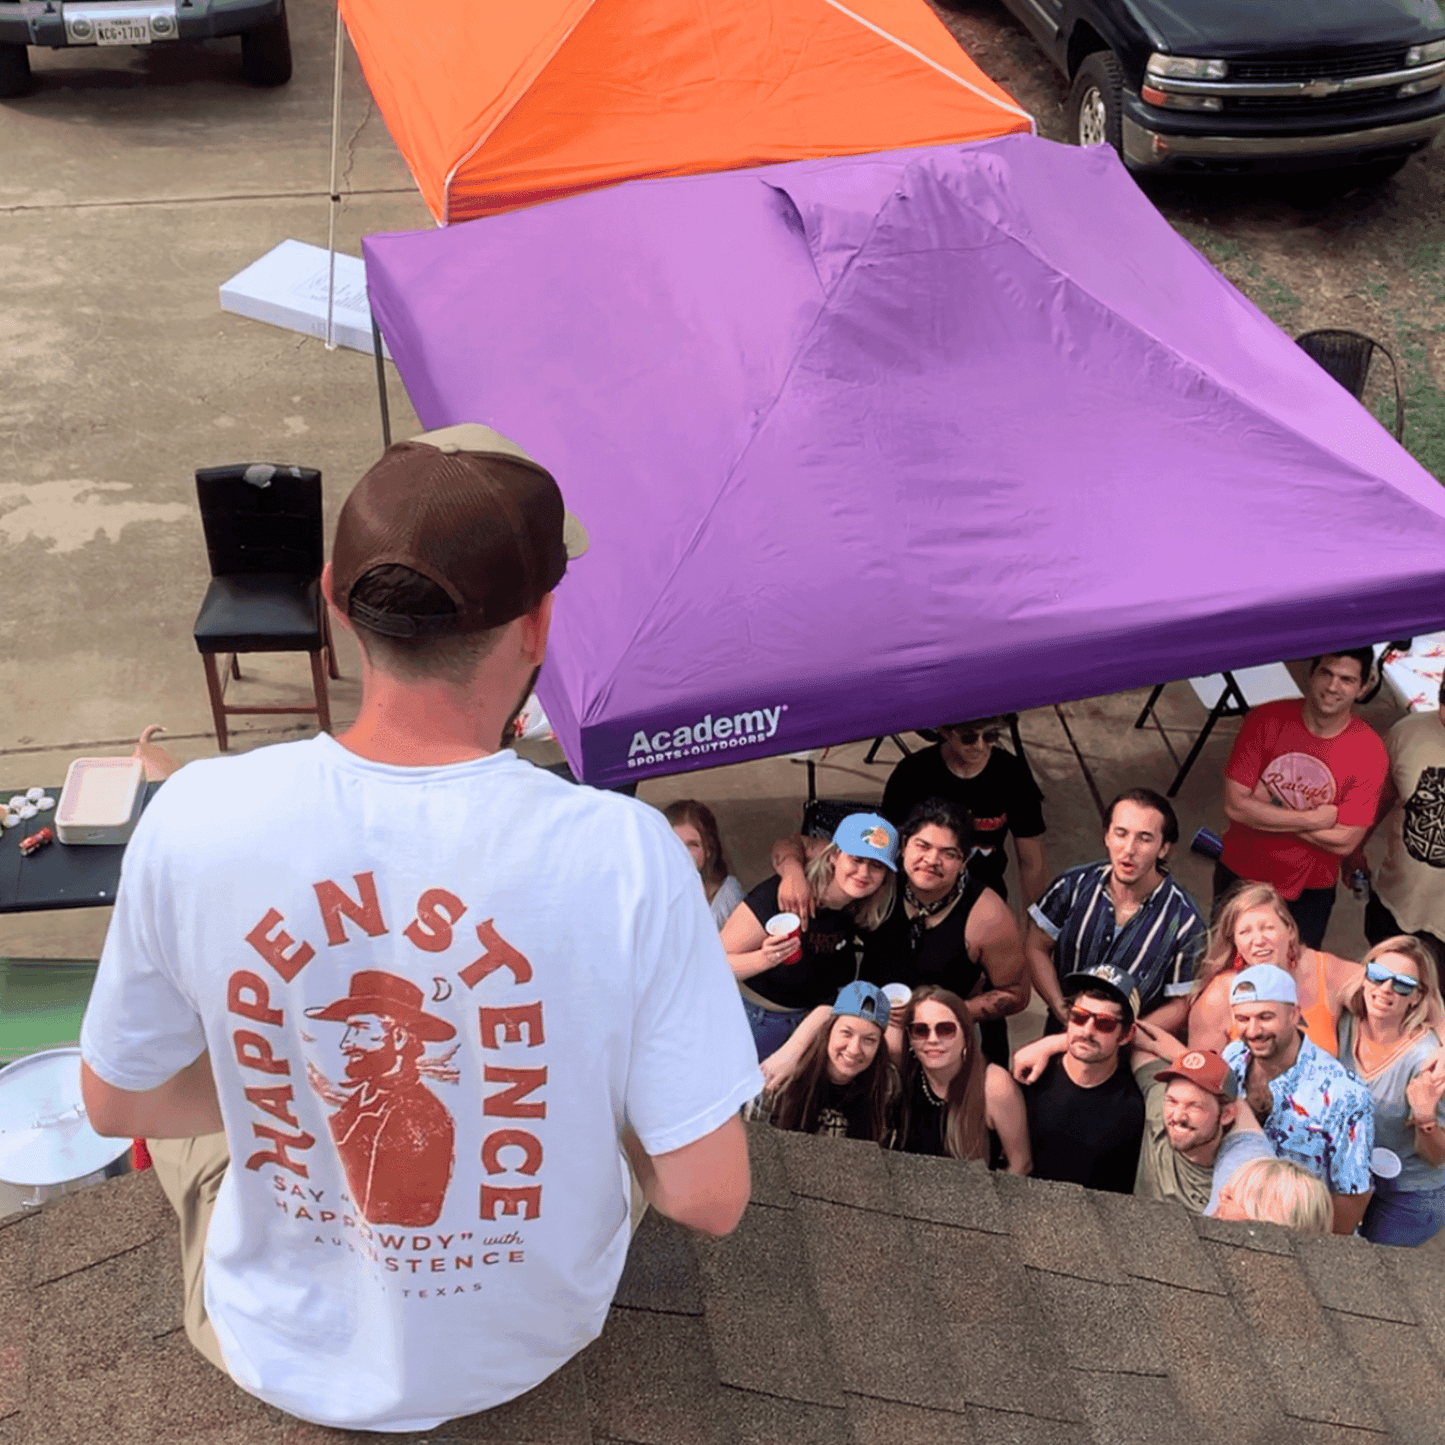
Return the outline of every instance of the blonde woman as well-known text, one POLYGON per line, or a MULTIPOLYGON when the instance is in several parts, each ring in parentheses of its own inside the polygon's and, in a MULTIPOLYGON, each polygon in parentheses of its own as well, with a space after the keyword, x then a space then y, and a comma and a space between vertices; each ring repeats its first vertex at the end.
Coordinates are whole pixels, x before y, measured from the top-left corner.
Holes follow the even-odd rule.
POLYGON ((1224 898, 1211 932, 1198 987, 1189 1012, 1188 1043, 1191 1049, 1222 1051, 1233 1035, 1229 995, 1236 972, 1262 963, 1285 969, 1294 978, 1305 1032, 1315 1045, 1333 1055, 1337 1052, 1335 1021, 1344 991, 1355 981, 1359 966, 1343 958, 1301 945, 1297 926, 1280 894, 1270 884, 1246 882, 1236 885, 1224 898))
POLYGON ((775 1053, 815 1006, 832 1003, 840 988, 853 981, 857 973, 856 939, 858 930, 875 928, 891 907, 898 859, 897 830, 879 815, 860 813, 847 816, 836 829, 831 844, 807 864, 806 879, 814 909, 810 926, 801 935, 773 936, 765 926, 780 911, 777 873, 754 888, 733 912, 721 930, 721 942, 741 992, 760 1061, 775 1053))
POLYGON ((1366 1238, 1381 1244, 1418 1245, 1435 1236, 1445 1223, 1445 1073, 1425 1068, 1440 1047, 1440 1039, 1428 1020, 1440 1016, 1442 1004, 1432 950, 1412 935, 1398 935, 1371 948, 1344 998, 1339 1024, 1340 1060, 1367 1085, 1374 1103, 1377 1157, 1382 1149, 1398 1160, 1399 1170, 1392 1175, 1376 1170, 1375 1190, 1360 1228, 1366 1238))
POLYGON ((1257 1159, 1239 1167, 1221 1190, 1213 1217, 1225 1220, 1274 1223, 1300 1232, 1328 1233, 1332 1223, 1332 1203, 1329 1191, 1321 1180, 1293 1161, 1277 1159, 1257 1159))

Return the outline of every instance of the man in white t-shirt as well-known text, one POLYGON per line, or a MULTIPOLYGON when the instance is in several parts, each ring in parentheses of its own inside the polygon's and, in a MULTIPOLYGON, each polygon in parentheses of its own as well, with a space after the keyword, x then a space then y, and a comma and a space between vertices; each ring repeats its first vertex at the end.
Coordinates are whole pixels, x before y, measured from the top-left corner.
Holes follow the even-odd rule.
POLYGON ((550 1375, 600 1333, 630 1242, 628 1158, 644 1197, 664 1215, 711 1234, 733 1229, 749 1197, 746 1141, 736 1112, 762 1085, 746 1021, 692 865, 659 813, 630 799, 564 783, 500 745, 544 658, 554 589, 585 544, 548 472, 491 429, 466 424, 389 447, 344 504, 323 588, 341 624, 355 630, 363 651, 363 704, 348 731, 188 765, 166 783, 135 830, 82 1037, 82 1083, 92 1124, 104 1134, 150 1138, 158 1176, 181 1220, 187 1331, 194 1345, 255 1396, 304 1419, 336 1427, 415 1432, 513 1398, 550 1375))

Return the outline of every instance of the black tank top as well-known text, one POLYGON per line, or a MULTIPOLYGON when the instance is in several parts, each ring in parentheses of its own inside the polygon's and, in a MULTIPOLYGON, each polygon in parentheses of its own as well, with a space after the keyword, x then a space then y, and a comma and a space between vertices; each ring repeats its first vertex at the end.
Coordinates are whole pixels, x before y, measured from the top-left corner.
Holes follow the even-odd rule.
POLYGON ((978 899, 988 884, 975 878, 971 870, 966 875, 961 897, 943 920, 934 927, 924 929, 916 951, 911 944, 910 925, 900 888, 888 917, 873 932, 864 934, 864 956, 860 977, 879 986, 895 982, 914 988, 926 984, 940 985, 967 999, 984 973, 983 964, 969 953, 966 941, 967 922, 978 899))

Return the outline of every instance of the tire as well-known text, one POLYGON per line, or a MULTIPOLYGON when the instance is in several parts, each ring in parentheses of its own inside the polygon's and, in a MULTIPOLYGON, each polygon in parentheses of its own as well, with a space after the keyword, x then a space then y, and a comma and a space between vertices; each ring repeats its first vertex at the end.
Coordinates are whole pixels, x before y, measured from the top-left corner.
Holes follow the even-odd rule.
POLYGON ((1114 53, 1106 49, 1090 53, 1084 58, 1073 80, 1067 103, 1067 116, 1070 142, 1080 146, 1107 143, 1122 156, 1122 72, 1114 53))
POLYGON ((245 77, 254 86, 273 87, 288 83, 292 74, 292 63, 287 16, 283 5, 280 15, 274 20, 245 32, 241 36, 242 66, 245 77))
POLYGON ((27 46, 23 44, 5 43, 0 45, 0 98, 11 98, 25 95, 31 87, 31 72, 27 46))

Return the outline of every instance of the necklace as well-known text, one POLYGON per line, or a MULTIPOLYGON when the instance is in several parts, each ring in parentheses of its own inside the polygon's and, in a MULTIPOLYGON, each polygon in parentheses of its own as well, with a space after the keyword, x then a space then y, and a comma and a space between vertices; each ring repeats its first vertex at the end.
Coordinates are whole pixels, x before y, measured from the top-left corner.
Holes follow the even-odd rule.
POLYGON ((938 1107, 942 1107, 946 1101, 935 1094, 930 1084, 926 1071, 920 1067, 920 1078, 925 1096, 929 1102, 938 1107))
POLYGON ((960 897, 967 873, 961 872, 952 889, 939 899, 926 903, 920 900, 908 882, 904 883, 904 899, 908 909, 912 910, 913 916, 908 917, 910 944, 916 952, 927 927, 926 920, 948 908, 960 897))

